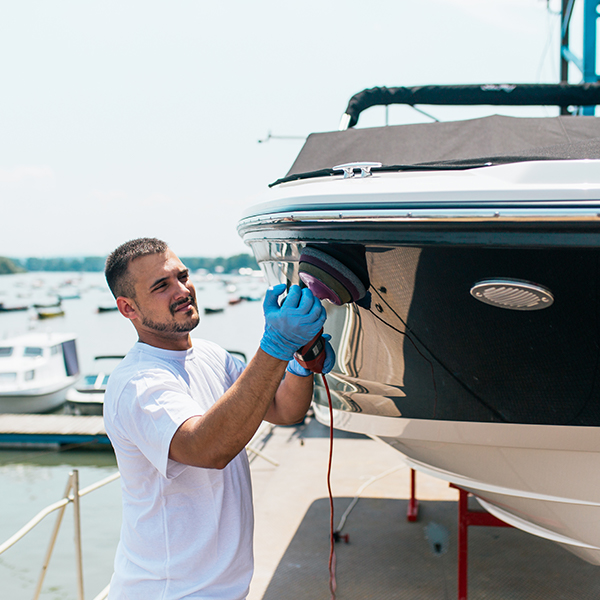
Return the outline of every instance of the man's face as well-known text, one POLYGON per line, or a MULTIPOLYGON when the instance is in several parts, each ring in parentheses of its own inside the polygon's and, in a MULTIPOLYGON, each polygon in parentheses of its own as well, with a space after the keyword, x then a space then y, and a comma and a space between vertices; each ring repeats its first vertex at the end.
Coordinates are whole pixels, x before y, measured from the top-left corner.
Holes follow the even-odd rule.
POLYGON ((195 289, 189 277, 189 271, 170 249, 165 254, 156 254, 140 257, 132 261, 129 268, 136 294, 134 301, 139 319, 139 326, 158 334, 177 334, 189 332, 197 326, 200 320, 197 307, 195 289))

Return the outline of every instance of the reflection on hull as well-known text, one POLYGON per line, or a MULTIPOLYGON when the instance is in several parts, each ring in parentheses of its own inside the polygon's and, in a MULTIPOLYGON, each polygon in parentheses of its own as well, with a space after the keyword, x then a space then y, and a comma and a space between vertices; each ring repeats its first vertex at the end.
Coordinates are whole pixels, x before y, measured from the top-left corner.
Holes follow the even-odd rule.
POLYGON ((327 327, 337 345, 337 367, 331 384, 340 407, 370 414, 422 419, 586 426, 600 426, 600 391, 596 377, 600 355, 598 344, 598 268, 600 252, 594 249, 547 249, 543 250, 378 248, 367 253, 372 284, 370 308, 328 305, 327 327), (469 294, 474 282, 493 275, 542 282, 558 299, 549 309, 530 312, 500 309, 478 301, 469 294))
MULTIPOLYGON (((600 250, 593 248, 491 248, 478 246, 408 247, 380 244, 365 247, 371 285, 369 301, 340 307, 325 302, 328 313, 326 331, 331 334, 337 357, 336 369, 328 376, 335 410, 334 424, 338 428, 379 437, 403 454, 412 467, 452 482, 472 492, 503 519, 530 532, 554 540, 592 563, 600 564, 600 517, 600 486, 595 475, 600 469, 600 399, 596 375, 600 358, 598 328, 600 250), (492 278, 532 282, 553 294, 553 304, 546 310, 507 310, 479 301, 470 293, 475 283, 492 278)), ((271 284, 282 279, 297 283, 297 259, 303 243, 285 245, 288 261, 264 262, 265 271, 271 271, 271 284)), ((329 421, 325 391, 317 379, 315 394, 317 418, 325 423, 329 421)), ((260 243, 253 248, 260 257, 260 243)))

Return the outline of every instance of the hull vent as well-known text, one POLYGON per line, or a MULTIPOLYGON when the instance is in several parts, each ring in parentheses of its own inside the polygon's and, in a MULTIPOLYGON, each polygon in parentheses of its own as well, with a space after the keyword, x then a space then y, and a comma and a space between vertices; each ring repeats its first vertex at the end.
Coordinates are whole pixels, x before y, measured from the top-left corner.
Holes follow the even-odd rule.
POLYGON ((476 299, 487 304, 501 308, 512 310, 527 311, 539 310, 550 307, 554 300, 552 293, 547 289, 539 285, 524 281, 505 279, 487 280, 476 283, 470 290, 471 295, 476 299))

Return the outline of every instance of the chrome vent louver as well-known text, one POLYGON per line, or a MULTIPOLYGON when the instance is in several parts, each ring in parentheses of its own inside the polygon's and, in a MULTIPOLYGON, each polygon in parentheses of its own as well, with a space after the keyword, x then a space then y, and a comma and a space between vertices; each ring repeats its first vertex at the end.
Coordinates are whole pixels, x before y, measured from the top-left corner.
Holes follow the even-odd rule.
POLYGON ((553 295, 548 289, 530 282, 510 279, 496 279, 477 282, 469 291, 473 297, 480 301, 493 306, 510 310, 529 311, 540 310, 551 306, 554 301, 553 295))

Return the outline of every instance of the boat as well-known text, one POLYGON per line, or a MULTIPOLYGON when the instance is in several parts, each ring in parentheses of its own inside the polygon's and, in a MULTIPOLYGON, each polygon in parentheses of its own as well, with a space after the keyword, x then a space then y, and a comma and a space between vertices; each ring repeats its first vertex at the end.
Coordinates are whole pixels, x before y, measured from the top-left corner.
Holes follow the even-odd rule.
POLYGON ((49 309, 37 309, 37 317, 41 320, 54 318, 64 316, 65 314, 64 310, 59 305, 58 307, 49 309))
POLYGON ((115 305, 99 305, 97 309, 97 313, 102 313, 118 311, 118 307, 115 305))
MULTIPOLYGON (((335 428, 379 438, 400 452, 411 467, 450 482, 474 494, 485 509, 507 523, 556 542, 593 564, 600 564, 600 394, 600 120, 591 115, 521 118, 494 115, 477 119, 354 129, 362 109, 401 101, 410 104, 516 104, 588 107, 600 104, 600 84, 562 84, 433 86, 367 89, 351 99, 339 130, 310 135, 287 175, 274 183, 240 220, 237 231, 252 250, 270 285, 280 283, 308 285, 324 301, 329 316, 325 326, 336 349, 337 365, 329 375, 335 428)), ((326 390, 317 378, 314 407, 318 420, 330 423, 326 390)))
POLYGON ((8 312, 25 311, 29 309, 29 305, 15 304, 7 304, 0 302, 0 312, 8 312))
POLYGON ((74 300, 82 298, 79 292, 73 292, 75 293, 65 294, 59 294, 59 299, 60 301, 69 300, 74 300))
POLYGON ((37 302, 32 304, 32 307, 36 309, 42 309, 60 307, 62 303, 61 299, 57 299, 47 302, 37 302))
POLYGON ((216 314, 224 312, 224 307, 210 307, 206 306, 208 307, 204 307, 204 313, 208 315, 209 314, 216 314))
POLYGON ((67 390, 74 384, 79 375, 79 366, 75 335, 60 333, 30 333, 19 336, 0 340, 0 413, 41 413, 53 411, 64 404, 67 390))
POLYGON ((85 374, 78 383, 67 391, 64 413, 76 415, 103 415, 103 407, 104 395, 110 374, 118 364, 125 357, 122 355, 101 355, 94 358, 94 367, 91 373, 85 374))

